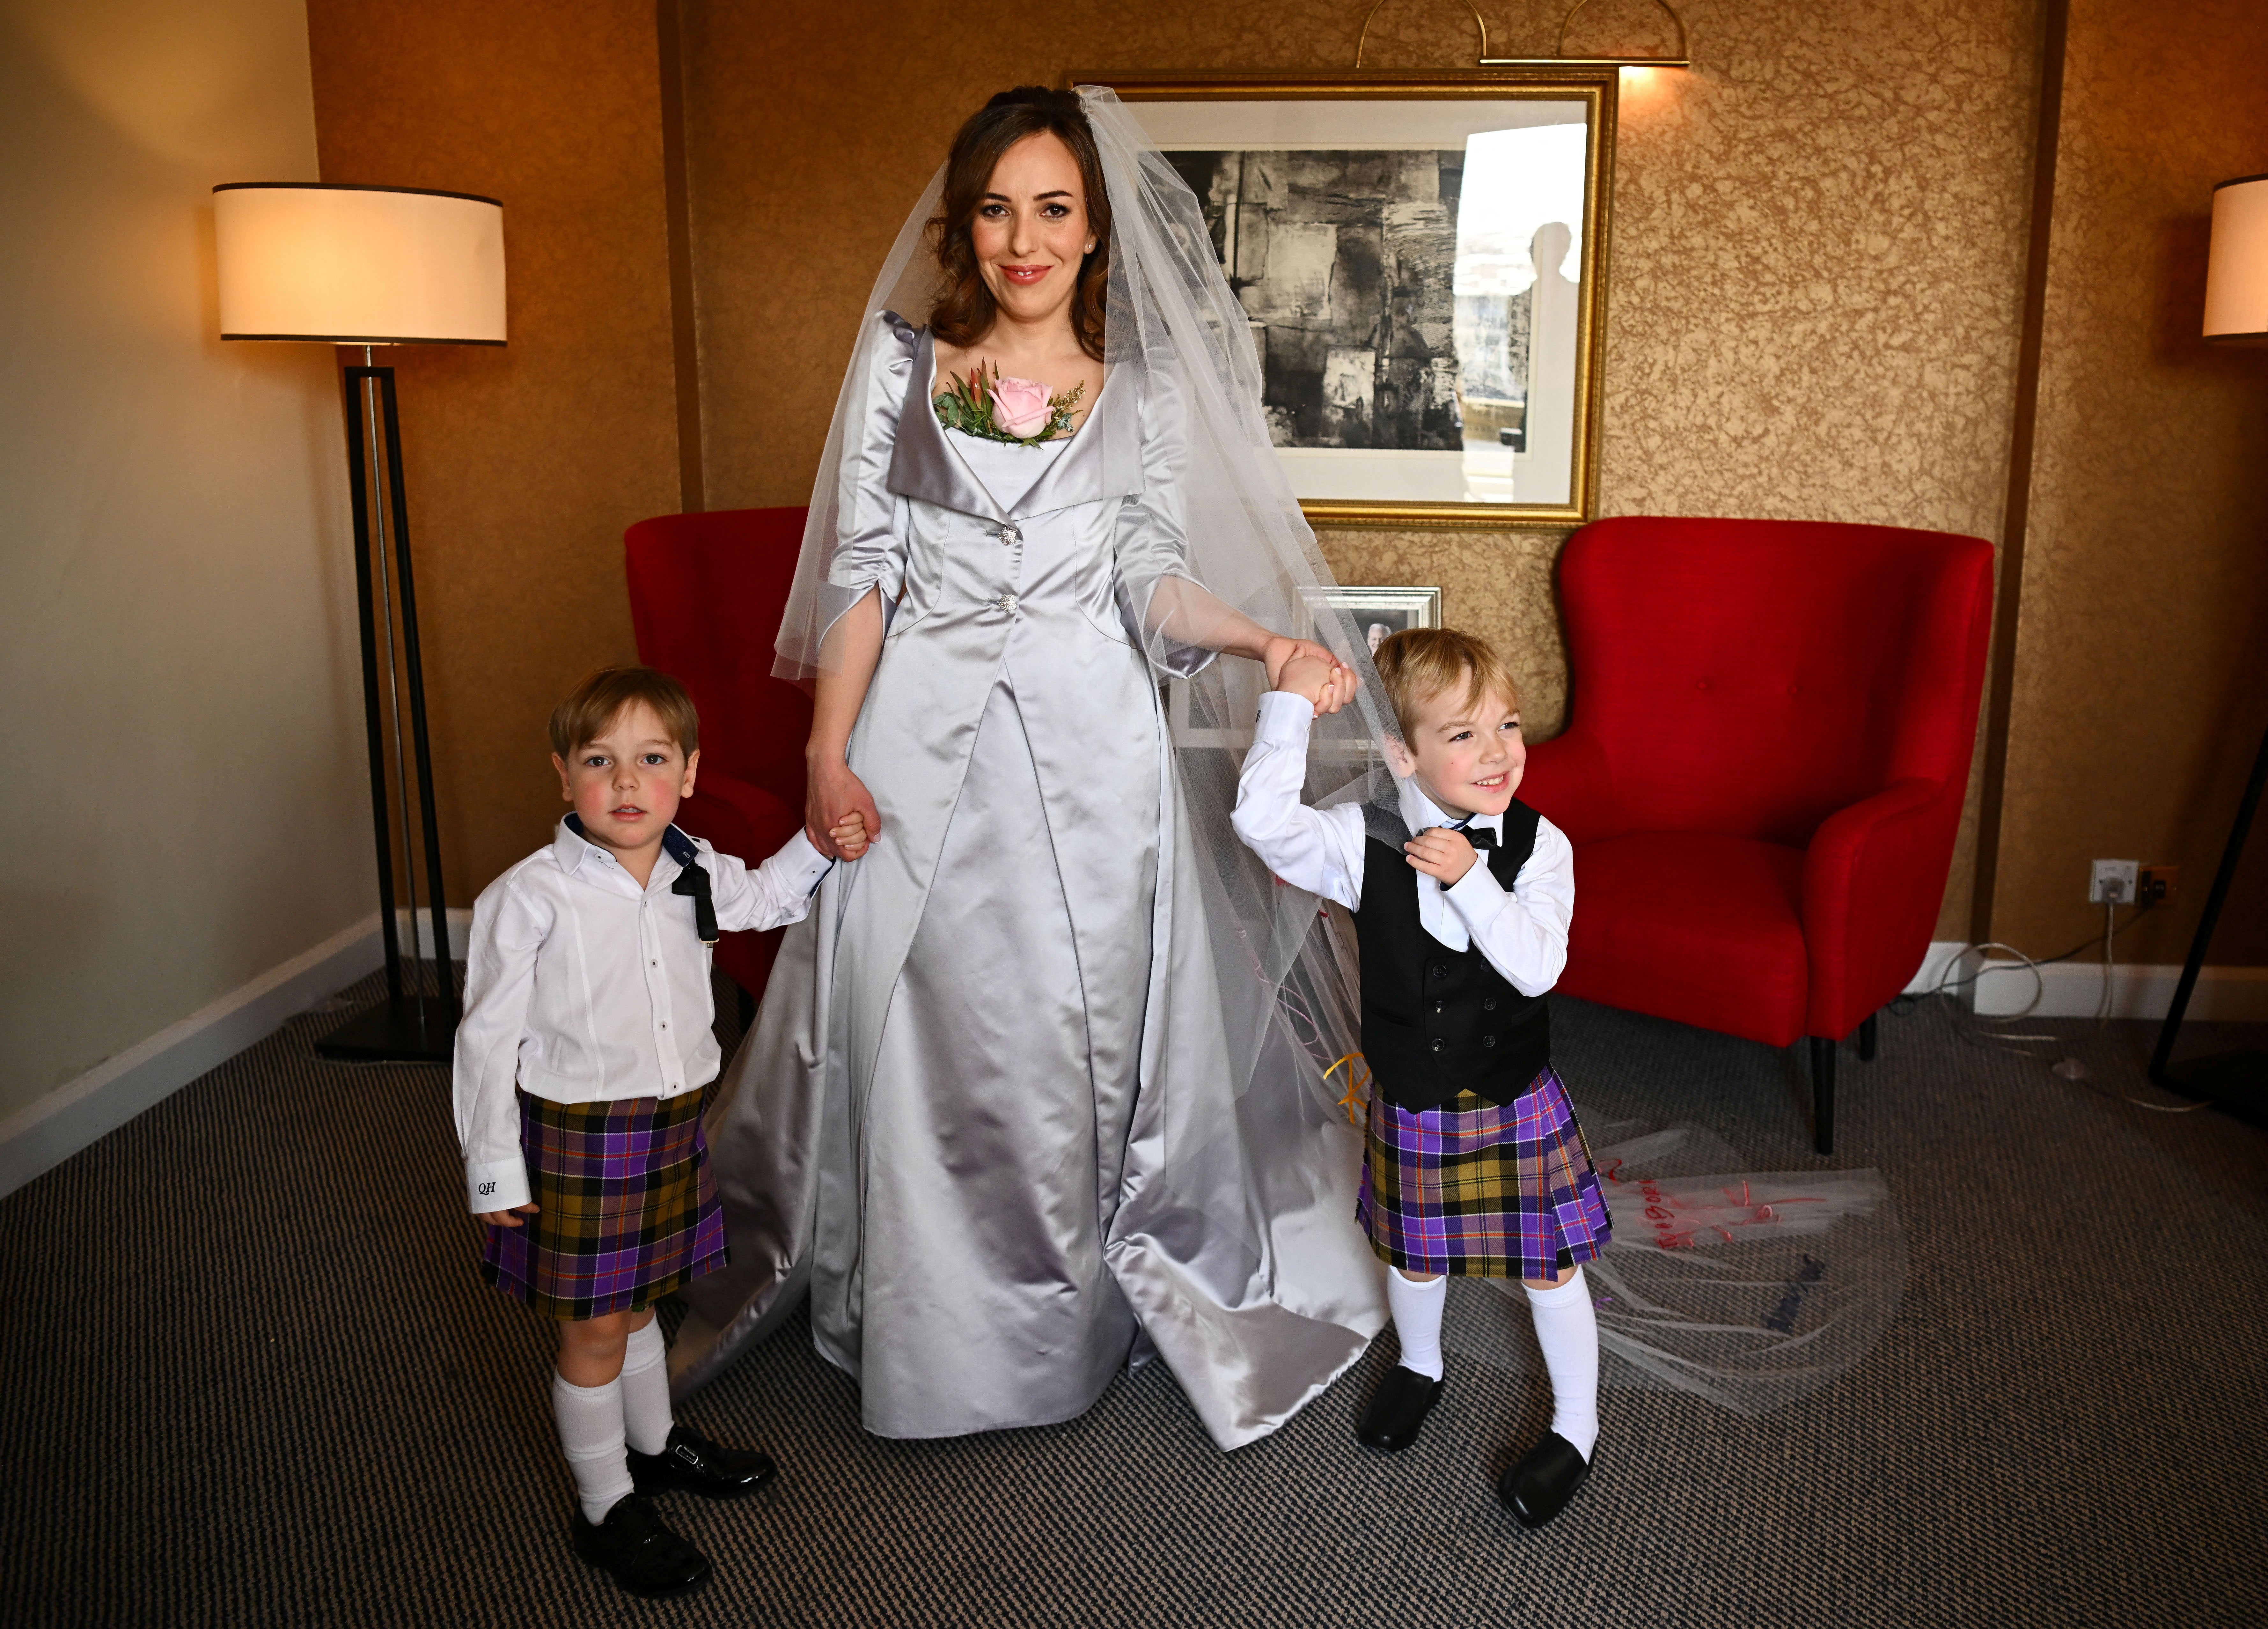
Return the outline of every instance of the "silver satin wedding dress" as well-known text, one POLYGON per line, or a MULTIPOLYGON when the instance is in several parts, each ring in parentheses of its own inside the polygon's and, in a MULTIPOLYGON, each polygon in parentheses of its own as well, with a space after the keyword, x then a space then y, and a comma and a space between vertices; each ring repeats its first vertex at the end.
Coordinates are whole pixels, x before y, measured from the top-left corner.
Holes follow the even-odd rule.
MULTIPOLYGON (((935 383, 930 336, 886 313, 872 355, 858 491, 827 578, 839 605, 878 586, 889 610, 883 650, 849 747, 849 763, 877 800, 883 833, 866 858, 833 869, 809 918, 788 932, 753 1033, 724 1080, 708 1135, 727 1212, 732 1267, 696 1282, 671 1365, 681 1392, 698 1384, 786 1315, 807 1284, 818 1350, 860 1382, 868 1430, 918 1438, 1063 1421, 1086 1411, 1128 1361, 1161 1354, 1217 1441, 1229 1448, 1273 1429, 1357 1359, 1383 1320, 1381 1278, 1351 1218, 1359 1145, 1324 1103, 1291 1095, 1238 1102, 1253 1060, 1234 1058, 1224 1002, 1273 999, 1227 910, 1211 911, 1154 677, 1131 621, 1159 579, 1189 572, 1169 499, 1183 453, 1171 387, 1136 363, 1116 365, 1075 436, 1030 448, 946 431, 928 404, 935 383)), ((1172 667, 1195 672, 1211 653, 1185 650, 1172 667)))

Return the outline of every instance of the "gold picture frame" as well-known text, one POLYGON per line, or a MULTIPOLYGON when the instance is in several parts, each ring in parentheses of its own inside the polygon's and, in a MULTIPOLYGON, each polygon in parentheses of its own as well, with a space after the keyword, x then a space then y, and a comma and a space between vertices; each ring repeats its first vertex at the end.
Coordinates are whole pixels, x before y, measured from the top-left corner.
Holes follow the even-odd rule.
MULTIPOLYGON (((1507 123, 1565 126, 1576 122, 1561 104, 1580 105, 1582 223, 1568 235, 1578 271, 1570 304, 1559 263, 1550 263, 1551 287, 1528 297, 1530 326, 1505 344, 1503 370, 1540 368, 1547 335, 1550 377, 1530 372, 1493 397, 1466 388, 1466 371, 1452 351, 1453 404, 1445 421, 1440 353, 1390 354, 1385 343, 1329 350, 1333 335, 1305 320, 1274 329, 1256 318, 1270 395, 1269 414, 1307 517, 1314 526, 1564 530, 1595 513, 1602 374, 1618 76, 1611 66, 1564 68, 1360 71, 1334 74, 1121 70, 1074 73, 1068 82, 1112 88, 1182 168, 1181 152, 1221 173, 1228 153, 1240 157, 1233 186, 1215 185, 1216 248, 1241 295, 1265 279, 1240 276, 1239 221, 1263 219, 1273 204, 1245 203, 1243 154, 1288 166, 1290 151, 1322 151, 1363 160, 1437 146, 1425 136, 1486 116, 1471 103, 1554 104, 1525 110, 1507 123), (1281 334, 1295 357, 1276 372, 1266 343, 1281 334), (1287 115, 1266 104, 1322 103, 1320 118, 1287 115), (1411 104, 1408 139, 1395 139, 1397 104, 1411 104), (1344 148, 1321 132, 1347 129, 1344 148), (1565 445, 1564 484, 1557 479, 1561 439, 1565 445), (1497 443, 1474 434, 1475 425, 1496 432, 1497 443), (1366 386, 1360 371, 1366 354, 1373 372, 1366 386), (1564 360, 1572 324, 1572 371, 1564 360)), ((1436 254, 1412 302, 1437 316, 1445 300, 1461 325, 1480 298, 1459 306, 1454 291, 1466 256, 1454 247, 1445 291, 1436 254)), ((1534 286, 1543 279, 1535 268, 1554 242, 1518 245, 1534 286)), ((1367 308, 1329 314, 1325 321, 1362 321, 1367 308)), ((1505 298, 1508 324, 1517 316, 1517 295, 1505 298)), ((1341 268, 1336 259, 1324 267, 1325 288, 1341 268)), ((1399 302, 1409 284, 1394 284, 1389 298, 1399 302)), ((1463 168, 1456 205, 1463 219, 1463 168)), ((1382 253, 1377 286, 1387 287, 1382 253)))

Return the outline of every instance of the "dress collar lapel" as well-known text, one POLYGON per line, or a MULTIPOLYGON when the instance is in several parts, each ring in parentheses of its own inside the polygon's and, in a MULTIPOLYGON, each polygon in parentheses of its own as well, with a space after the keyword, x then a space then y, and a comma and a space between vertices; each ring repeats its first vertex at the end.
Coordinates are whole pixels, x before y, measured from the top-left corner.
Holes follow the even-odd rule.
POLYGON ((889 491, 1001 523, 1029 518, 1098 498, 1125 496, 1141 490, 1142 451, 1139 395, 1130 377, 1114 388, 1111 381, 1130 372, 1124 364, 1116 366, 1072 442, 1011 509, 1004 511, 954 451, 931 404, 936 388, 934 344, 931 332, 924 328, 917 339, 887 481, 889 491))
POLYGON ((1011 517, 1020 520, 1108 497, 1121 497, 1140 490, 1140 427, 1135 381, 1127 365, 1114 366, 1071 445, 1015 505, 1011 517))
POLYGON ((893 494, 928 501, 955 512, 1004 522, 1009 518, 953 452, 931 403, 935 392, 933 339, 929 328, 920 330, 914 353, 906 397, 901 409, 887 484, 893 494))

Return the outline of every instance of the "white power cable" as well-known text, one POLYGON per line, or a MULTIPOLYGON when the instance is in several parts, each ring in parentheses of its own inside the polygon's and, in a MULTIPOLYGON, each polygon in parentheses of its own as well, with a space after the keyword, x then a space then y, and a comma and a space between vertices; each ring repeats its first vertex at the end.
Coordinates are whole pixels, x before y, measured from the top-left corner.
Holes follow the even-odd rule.
POLYGON ((2105 901, 2106 928, 2103 937, 2104 947, 2102 983, 2096 1021, 2099 1028, 2107 1022, 2113 1009, 2113 996, 2115 969, 2115 903, 2105 901))
MULTIPOLYGON (((1972 1014, 1979 1023, 1996 1027, 1989 1032, 1994 1043, 2026 1056, 2040 1056, 2030 1047, 2012 1043, 2055 1041, 2065 1038, 2050 1033, 2019 1033, 1998 1027, 2018 1023, 2033 1014, 2044 998, 2044 978, 2040 961, 2000 940, 1965 943, 1946 963, 1935 985, 1926 993, 1948 996, 1955 983, 1977 984, 1985 972, 2007 971, 2018 964, 2033 974, 2036 990, 2031 999, 2015 1014, 2002 1015, 1972 1014), (1989 964, 1968 977, 1955 982, 1952 972, 1970 953, 2003 950, 2013 961, 1995 966, 1989 964)), ((2098 1028, 2105 1025, 2114 1007, 2116 903, 2105 901, 2103 990, 2096 1018, 2098 1028)), ((2154 1103, 2091 1085, 2087 1070, 2074 1059, 2066 1059, 2079 1072, 2066 1075, 2059 1066, 2053 1072, 2085 1085, 2099 1095, 2116 1098, 2132 1106, 2160 1113, 2185 1114, 2210 1105, 2203 1102, 2172 1105, 2154 1103)))

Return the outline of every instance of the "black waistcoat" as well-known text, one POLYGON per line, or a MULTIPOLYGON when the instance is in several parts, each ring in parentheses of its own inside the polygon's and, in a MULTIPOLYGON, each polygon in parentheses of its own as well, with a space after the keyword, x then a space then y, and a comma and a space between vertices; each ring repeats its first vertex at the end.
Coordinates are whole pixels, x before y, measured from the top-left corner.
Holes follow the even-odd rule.
MULTIPOLYGON (((1410 835, 1398 812, 1374 804, 1365 806, 1367 840, 1359 910, 1356 916, 1363 991, 1362 1044, 1376 1089, 1389 1102, 1410 1113, 1432 1109, 1468 1089, 1491 1103, 1507 1103, 1527 1090, 1550 1058, 1549 1016, 1544 997, 1525 997, 1494 969, 1476 947, 1454 952, 1425 932, 1420 921, 1418 887, 1420 876, 1401 847, 1410 835)), ((1533 850, 1539 815, 1515 800, 1502 817, 1502 844, 1478 851, 1507 893, 1533 850)))

